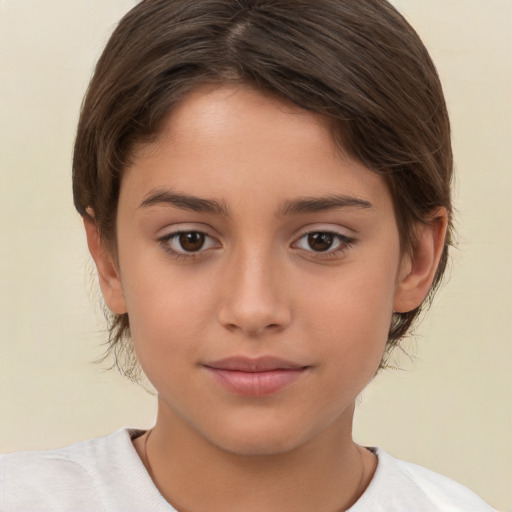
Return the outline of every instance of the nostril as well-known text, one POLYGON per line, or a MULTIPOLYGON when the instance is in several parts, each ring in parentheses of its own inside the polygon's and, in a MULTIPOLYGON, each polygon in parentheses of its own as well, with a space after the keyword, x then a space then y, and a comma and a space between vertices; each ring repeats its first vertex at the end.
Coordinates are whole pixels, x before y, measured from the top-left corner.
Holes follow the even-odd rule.
POLYGON ((246 311, 242 313, 240 310, 232 309, 234 310, 225 309, 219 313, 219 319, 224 328, 231 332, 239 331, 250 337, 260 336, 266 332, 270 331, 275 332, 284 329, 289 323, 289 315, 272 308, 272 312, 254 312, 250 313, 246 311))

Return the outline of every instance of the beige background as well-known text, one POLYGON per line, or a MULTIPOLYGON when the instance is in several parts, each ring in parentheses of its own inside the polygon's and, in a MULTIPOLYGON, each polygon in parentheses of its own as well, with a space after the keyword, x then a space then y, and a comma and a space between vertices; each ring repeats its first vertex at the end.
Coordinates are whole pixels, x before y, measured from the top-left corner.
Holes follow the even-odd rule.
MULTIPOLYGON (((0 451, 51 447, 106 434, 125 425, 148 427, 155 415, 154 398, 117 375, 90 363, 101 354, 104 337, 102 317, 95 306, 94 286, 80 221, 72 206, 70 186, 70 155, 80 102, 93 66, 116 20, 135 2, 131 0, 0 0, 0 451)), ((508 0, 396 0, 396 4, 422 35, 438 66, 443 81, 452 118, 458 178, 455 189, 460 248, 453 253, 453 274, 408 350, 414 354, 413 360, 401 359, 403 370, 381 374, 363 395, 356 419, 356 440, 369 445, 379 445, 394 454, 432 468, 466 484, 499 509, 512 511, 512 433, 511 378, 512 205, 511 135, 512 103, 512 2, 508 0)))

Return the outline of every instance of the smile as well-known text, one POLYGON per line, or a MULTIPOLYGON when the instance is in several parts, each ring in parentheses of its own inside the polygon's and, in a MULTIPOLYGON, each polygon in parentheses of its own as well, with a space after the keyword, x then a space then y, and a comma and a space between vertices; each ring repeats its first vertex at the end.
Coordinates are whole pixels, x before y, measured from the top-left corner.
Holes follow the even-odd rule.
POLYGON ((294 363, 277 358, 265 357, 254 359, 242 357, 232 357, 203 365, 213 378, 225 389, 236 394, 248 396, 267 396, 278 392, 299 380, 309 368, 308 366, 301 366, 294 363))

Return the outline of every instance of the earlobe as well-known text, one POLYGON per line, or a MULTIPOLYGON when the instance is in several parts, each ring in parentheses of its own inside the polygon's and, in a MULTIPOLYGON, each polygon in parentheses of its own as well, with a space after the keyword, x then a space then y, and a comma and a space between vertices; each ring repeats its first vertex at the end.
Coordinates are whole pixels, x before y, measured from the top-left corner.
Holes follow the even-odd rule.
POLYGON ((409 312, 419 307, 427 295, 434 279, 439 262, 443 253, 448 221, 448 214, 446 208, 438 208, 427 223, 419 225, 416 238, 417 242, 411 254, 405 256, 402 262, 394 303, 394 312, 399 313, 409 312))
POLYGON ((122 285, 118 268, 110 252, 105 246, 94 221, 85 217, 83 219, 87 239, 88 247, 97 269, 100 286, 107 307, 115 314, 122 314, 126 313, 126 307, 122 285))

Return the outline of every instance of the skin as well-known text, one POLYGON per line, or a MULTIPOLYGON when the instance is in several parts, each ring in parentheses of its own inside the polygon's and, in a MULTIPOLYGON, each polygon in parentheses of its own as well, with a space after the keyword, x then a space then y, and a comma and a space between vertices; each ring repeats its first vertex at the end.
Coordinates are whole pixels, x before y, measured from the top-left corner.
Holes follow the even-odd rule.
POLYGON ((377 463, 374 454, 352 442, 352 424, 355 399, 374 376, 383 355, 393 311, 407 311, 419 306, 429 290, 440 256, 446 228, 446 212, 440 208, 429 223, 416 227, 418 242, 412 254, 402 255, 392 199, 383 178, 339 151, 333 143, 327 119, 244 86, 204 87, 194 90, 169 114, 157 141, 137 148, 130 168, 123 175, 118 209, 116 258, 105 248, 93 222, 85 222, 90 250, 96 262, 106 303, 113 312, 129 314, 132 337, 139 362, 158 392, 158 419, 145 448, 147 433, 134 444, 162 495, 181 511, 336 511, 350 507, 369 484, 377 463), (227 390, 204 368, 206 363, 235 355, 253 358, 271 355, 307 368, 293 384, 266 396, 244 396, 227 390), (227 212, 197 211, 162 200, 165 194, 178 194, 216 201, 227 212), (350 198, 349 205, 326 205, 319 211, 285 211, 284 205, 308 198, 326 198, 335 195, 350 198), (205 232, 205 245, 187 254, 173 232, 205 232), (320 252, 307 233, 335 233, 328 249, 320 252))

